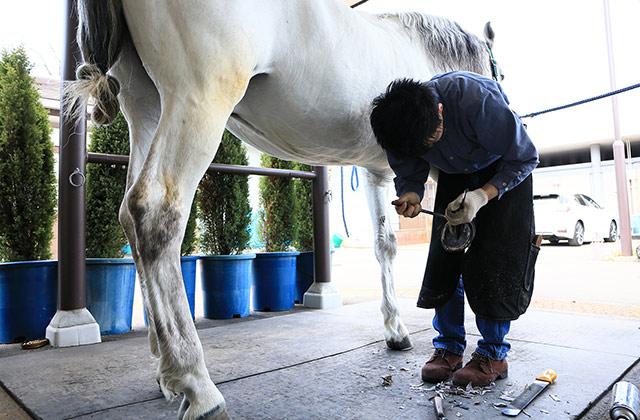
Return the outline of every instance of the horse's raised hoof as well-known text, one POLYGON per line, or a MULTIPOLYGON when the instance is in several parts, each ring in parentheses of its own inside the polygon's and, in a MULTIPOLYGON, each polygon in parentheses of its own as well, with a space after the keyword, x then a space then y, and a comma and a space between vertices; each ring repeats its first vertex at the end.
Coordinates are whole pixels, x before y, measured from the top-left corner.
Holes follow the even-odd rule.
POLYGON ((414 347, 413 346, 409 337, 410 336, 406 336, 400 341, 390 340, 386 340, 386 343, 389 349, 394 350, 402 351, 406 351, 410 350, 414 347))

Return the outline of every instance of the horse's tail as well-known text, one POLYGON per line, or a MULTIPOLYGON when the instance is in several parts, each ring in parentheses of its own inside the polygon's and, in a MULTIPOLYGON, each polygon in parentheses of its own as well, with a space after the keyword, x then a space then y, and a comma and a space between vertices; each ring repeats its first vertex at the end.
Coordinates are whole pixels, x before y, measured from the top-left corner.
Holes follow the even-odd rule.
POLYGON ((69 106, 65 107, 76 117, 82 112, 90 96, 96 99, 92 114, 92 119, 99 124, 110 124, 118 114, 119 106, 117 98, 120 88, 119 82, 107 73, 119 57, 122 47, 122 41, 127 31, 126 24, 122 10, 122 0, 78 0, 77 5, 79 20, 77 40, 81 50, 84 62, 76 70, 76 81, 69 83, 65 88, 65 101, 69 106))

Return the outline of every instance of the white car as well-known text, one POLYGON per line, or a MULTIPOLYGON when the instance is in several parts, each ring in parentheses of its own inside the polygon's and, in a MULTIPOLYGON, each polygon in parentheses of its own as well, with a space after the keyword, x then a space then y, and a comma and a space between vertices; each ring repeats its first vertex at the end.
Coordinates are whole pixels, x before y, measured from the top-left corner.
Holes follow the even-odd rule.
POLYGON ((608 242, 616 242, 618 235, 618 225, 615 214, 606 210, 589 197, 583 194, 564 195, 560 194, 548 194, 544 195, 534 195, 534 208, 536 233, 552 243, 556 243, 561 240, 568 240, 570 245, 579 246, 586 242, 601 240, 608 242))

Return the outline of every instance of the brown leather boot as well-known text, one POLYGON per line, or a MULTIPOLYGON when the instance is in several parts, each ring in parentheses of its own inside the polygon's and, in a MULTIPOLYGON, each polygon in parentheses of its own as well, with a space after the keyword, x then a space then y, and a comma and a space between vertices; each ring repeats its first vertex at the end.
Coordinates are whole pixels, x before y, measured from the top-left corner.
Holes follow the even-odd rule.
POLYGON ((423 382, 438 383, 444 381, 450 378, 453 372, 462 367, 463 355, 457 355, 445 349, 437 348, 429 360, 421 369, 421 374, 423 382))
POLYGON ((470 383, 474 386, 486 386, 498 379, 505 379, 508 375, 508 364, 506 358, 501 360, 493 360, 486 356, 474 352, 471 359, 464 367, 453 374, 453 384, 459 386, 466 386, 470 383))

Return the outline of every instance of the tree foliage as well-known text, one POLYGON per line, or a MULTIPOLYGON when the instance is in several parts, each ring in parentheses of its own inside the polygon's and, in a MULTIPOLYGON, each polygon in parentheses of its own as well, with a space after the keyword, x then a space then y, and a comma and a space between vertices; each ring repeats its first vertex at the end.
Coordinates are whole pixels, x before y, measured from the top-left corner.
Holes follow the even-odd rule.
POLYGON ((6 261, 42 260, 51 258, 50 245, 53 234, 52 229, 55 218, 56 192, 53 145, 50 139, 51 129, 48 120, 47 112, 39 101, 39 95, 30 72, 33 66, 29 61, 24 48, 18 48, 12 51, 3 51, 0 63, 0 259, 6 261))
MULTIPOLYGON (((288 251, 289 247, 293 246, 296 236, 296 200, 293 179, 283 177, 263 176, 259 182, 259 190, 261 211, 258 229, 260 239, 264 241, 267 252, 279 252, 288 251)), ((266 168, 287 169, 294 169, 294 162, 282 160, 262 153, 261 158, 261 166, 266 168)))
MULTIPOLYGON (((123 249, 127 241, 118 219, 119 208, 123 199, 126 187, 126 167, 121 165, 93 164, 87 164, 86 211, 86 249, 87 257, 98 258, 118 258, 124 255, 123 249)), ((129 136, 128 125, 123 115, 119 113, 113 123, 107 126, 93 125, 89 152, 123 155, 129 155, 129 136)))
MULTIPOLYGON (((87 164, 86 227, 86 239, 87 257, 106 258, 118 258, 124 255, 123 249, 128 242, 119 222, 118 213, 126 188, 126 166, 99 164, 87 164)), ((115 120, 108 126, 93 125, 89 152, 123 155, 129 155, 130 147, 128 124, 122 113, 119 113, 115 120)), ((195 249, 196 207, 196 202, 194 199, 181 248, 181 255, 191 255, 195 249)))
MULTIPOLYGON (((200 239, 200 251, 209 255, 227 255, 240 253, 247 248, 250 238, 249 227, 251 215, 251 208, 249 202, 249 194, 248 177, 244 175, 221 173, 205 175, 199 185, 199 218, 203 228, 200 239)), ((248 165, 248 160, 245 148, 240 140, 225 130, 220 145, 213 162, 237 165, 248 165)))
MULTIPOLYGON (((309 179, 295 178, 294 183, 296 202, 295 223, 297 227, 297 234, 294 242, 295 248, 299 251, 313 251, 313 214, 312 191, 312 180, 309 179)), ((295 163, 295 169, 302 171, 312 171, 312 167, 301 163, 295 163)))

